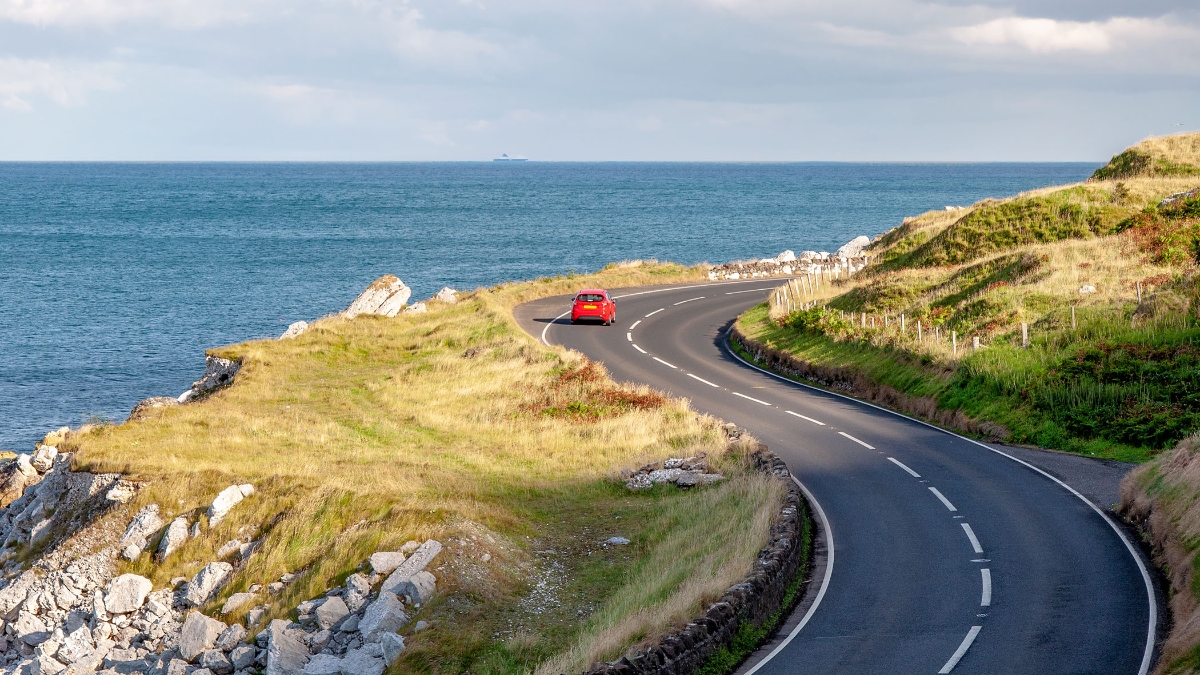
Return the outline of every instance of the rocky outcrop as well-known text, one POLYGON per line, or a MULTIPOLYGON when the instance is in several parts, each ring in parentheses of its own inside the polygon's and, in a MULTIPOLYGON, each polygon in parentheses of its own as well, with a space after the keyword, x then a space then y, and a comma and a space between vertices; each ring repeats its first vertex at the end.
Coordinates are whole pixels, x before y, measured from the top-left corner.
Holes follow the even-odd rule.
POLYGON ((286 339, 291 339, 297 337, 306 331, 309 325, 306 321, 298 321, 289 325, 285 332, 280 337, 281 340, 286 339))
POLYGON ((710 471, 704 453, 696 456, 685 458, 670 458, 661 462, 647 464, 635 471, 623 470, 621 476, 628 490, 637 490, 648 489, 657 484, 669 483, 685 488, 709 485, 724 479, 723 475, 710 471))
POLYGON ((186 403, 205 396, 221 388, 231 385, 241 366, 240 362, 234 360, 208 355, 206 359, 206 370, 203 376, 197 381, 193 383, 192 387, 178 398, 179 403, 186 403))
MULTIPOLYGON (((721 598, 683 628, 663 637, 647 647, 634 649, 616 661, 593 665, 584 675, 689 675, 705 664, 711 656, 730 644, 743 624, 774 629, 772 622, 792 608, 785 605, 789 587, 802 582, 797 578, 805 563, 808 552, 803 544, 804 503, 799 488, 788 479, 788 495, 771 529, 768 543, 761 551, 750 572, 742 582, 727 589, 721 598)), ((784 462, 762 446, 752 455, 756 469, 786 479, 791 476, 784 462)), ((801 594, 793 593, 791 602, 798 600, 801 594)))
POLYGON ((138 403, 132 410, 129 417, 131 421, 145 418, 153 411, 158 409, 172 407, 180 404, 179 399, 166 396, 159 396, 146 399, 138 403))
POLYGON ((221 491, 208 508, 207 514, 210 528, 218 525, 234 506, 253 493, 254 489, 253 485, 247 484, 229 486, 221 491))
POLYGON ((137 559, 146 547, 150 537, 157 533, 164 523, 159 514, 159 508, 157 504, 150 504, 140 510, 129 524, 117 545, 122 557, 131 561, 137 559))
POLYGON ((444 287, 436 293, 431 299, 443 302, 449 304, 455 304, 458 300, 457 296, 459 292, 448 287, 444 287))
POLYGON ((367 314, 389 317, 395 317, 405 305, 411 296, 411 289, 404 284, 401 280, 393 275, 388 274, 381 277, 368 286, 349 306, 342 314, 345 318, 352 319, 360 315, 367 314))
POLYGON ((779 256, 757 260, 737 261, 712 267, 708 273, 709 280, 730 280, 785 276, 821 275, 835 280, 850 276, 864 268, 869 260, 864 251, 871 243, 869 237, 859 236, 842 246, 833 256, 827 252, 802 251, 798 256, 789 250, 782 252, 779 256))

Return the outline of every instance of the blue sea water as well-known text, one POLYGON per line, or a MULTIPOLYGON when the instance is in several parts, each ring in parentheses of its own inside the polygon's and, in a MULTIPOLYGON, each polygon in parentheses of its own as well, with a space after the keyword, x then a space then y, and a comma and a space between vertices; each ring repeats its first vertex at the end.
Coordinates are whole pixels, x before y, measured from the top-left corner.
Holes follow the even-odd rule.
POLYGON ((687 263, 771 256, 785 249, 832 250, 858 234, 875 235, 895 226, 906 215, 1086 178, 1096 164, 842 164, 534 163, 284 164, 0 163, 0 448, 27 449, 48 430, 94 417, 122 421, 136 402, 152 395, 179 395, 201 373, 204 348, 279 334, 292 321, 317 317, 345 307, 367 283, 387 272, 397 274, 414 289, 414 300, 427 297, 445 285, 463 289, 575 270, 594 270, 613 260, 650 257, 687 263))

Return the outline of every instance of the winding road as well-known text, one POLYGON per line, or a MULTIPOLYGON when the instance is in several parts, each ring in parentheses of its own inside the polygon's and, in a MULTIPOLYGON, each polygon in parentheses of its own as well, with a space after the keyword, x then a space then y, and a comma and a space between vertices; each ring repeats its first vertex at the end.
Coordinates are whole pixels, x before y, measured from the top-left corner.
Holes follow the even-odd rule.
POLYGON ((739 672, 765 675, 820 674, 1145 674, 1150 666, 1159 620, 1154 587, 1140 552, 1110 517, 1061 479, 1008 451, 963 438, 873 406, 785 380, 741 361, 725 347, 724 335, 736 315, 764 299, 781 280, 745 281, 615 290, 619 323, 613 326, 573 325, 564 317, 571 296, 548 298, 517 307, 515 317, 527 331, 550 344, 565 345, 603 363, 616 380, 638 382, 692 401, 693 408, 742 425, 785 460, 817 511, 819 564, 806 599, 773 642, 751 657, 739 672))

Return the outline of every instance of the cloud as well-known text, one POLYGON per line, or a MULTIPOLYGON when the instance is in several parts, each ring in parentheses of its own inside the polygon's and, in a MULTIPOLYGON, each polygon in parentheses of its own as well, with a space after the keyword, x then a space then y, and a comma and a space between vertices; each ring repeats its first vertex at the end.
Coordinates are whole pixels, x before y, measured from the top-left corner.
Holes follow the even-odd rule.
POLYGON ((105 25, 138 20, 157 20, 176 27, 205 27, 248 17, 246 2, 235 4, 219 0, 0 0, 0 20, 44 26, 55 25, 78 25, 101 24, 105 25))
POLYGON ((392 17, 396 37, 395 49, 403 58, 427 66, 434 66, 439 69, 474 70, 481 66, 493 66, 505 59, 507 53, 500 46, 481 37, 457 30, 440 30, 428 27, 421 10, 409 8, 392 17))
POLYGON ((297 126, 309 126, 322 122, 331 122, 343 125, 354 123, 361 115, 380 112, 376 101, 362 98, 352 93, 330 88, 298 83, 287 84, 266 84, 251 86, 252 91, 276 104, 278 111, 286 121, 297 126))
POLYGON ((1033 52, 1081 51, 1091 53, 1104 53, 1133 41, 1142 42, 1157 39, 1178 37, 1183 32, 1190 32, 1159 19, 1115 17, 1102 22, 1062 21, 1046 18, 1005 17, 978 24, 950 29, 950 35, 958 42, 969 45, 1017 46, 1033 52))
POLYGON ((10 110, 22 112, 34 111, 34 102, 42 96, 64 107, 72 107, 85 105, 88 92, 120 89, 120 85, 111 73, 111 68, 103 65, 65 65, 48 61, 8 58, 0 60, 0 106, 10 110))

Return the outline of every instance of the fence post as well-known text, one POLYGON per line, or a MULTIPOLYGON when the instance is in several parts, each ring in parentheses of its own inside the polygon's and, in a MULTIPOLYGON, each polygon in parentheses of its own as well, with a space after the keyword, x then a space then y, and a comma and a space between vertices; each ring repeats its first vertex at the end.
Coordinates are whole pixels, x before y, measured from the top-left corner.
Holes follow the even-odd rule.
POLYGON ((939 342, 940 340, 940 326, 935 326, 935 342, 939 342))
POLYGON ((1071 307, 1071 325, 1073 330, 1077 329, 1076 328, 1076 316, 1075 307, 1073 304, 1071 307))
POLYGON ((977 351, 980 347, 980 341, 978 336, 972 336, 972 350, 977 351))
POLYGON ((873 330, 875 327, 875 316, 871 314, 870 321, 870 326, 873 330))
POLYGON ((1137 297, 1137 302, 1139 309, 1142 302, 1142 291, 1140 281, 1135 282, 1137 297))
POLYGON ((918 343, 922 342, 922 325, 920 319, 917 322, 917 335, 918 343))
POLYGON ((902 313, 900 316, 900 329, 902 333, 906 331, 906 323, 905 314, 902 313))
POLYGON ((861 317, 860 326, 865 329, 867 320, 866 319, 866 314, 864 311, 862 314, 861 312, 861 317))
POLYGON ((952 331, 951 335, 952 349, 952 355, 956 357, 957 351, 956 331, 952 331))
POLYGON ((1028 348, 1029 346, 1028 326, 1027 322, 1022 322, 1022 348, 1028 348))

